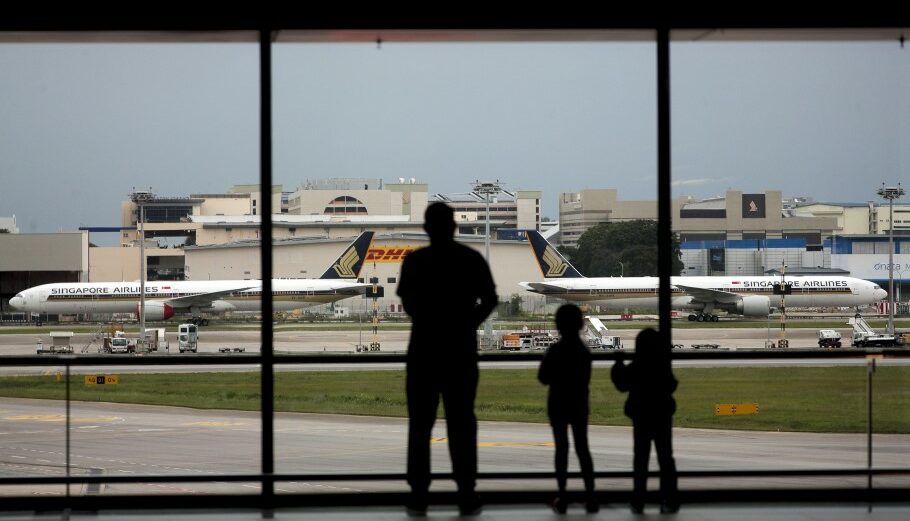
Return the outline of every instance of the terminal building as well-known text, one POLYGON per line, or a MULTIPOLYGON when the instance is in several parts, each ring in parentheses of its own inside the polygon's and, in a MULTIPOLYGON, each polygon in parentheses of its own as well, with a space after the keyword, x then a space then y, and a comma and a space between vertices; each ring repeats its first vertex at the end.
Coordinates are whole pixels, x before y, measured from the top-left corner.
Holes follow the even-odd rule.
MULTIPOLYGON (((816 215, 806 212, 800 213, 786 212, 781 191, 766 191, 762 193, 747 193, 729 190, 723 196, 699 200, 684 195, 672 201, 673 231, 678 233, 681 241, 710 241, 784 239, 805 239, 808 246, 821 249, 821 237, 831 235, 837 228, 837 219, 826 215, 816 215)), ((629 201, 619 200, 615 189, 597 189, 560 194, 560 246, 575 246, 579 237, 596 224, 641 219, 657 220, 657 201, 629 201)))

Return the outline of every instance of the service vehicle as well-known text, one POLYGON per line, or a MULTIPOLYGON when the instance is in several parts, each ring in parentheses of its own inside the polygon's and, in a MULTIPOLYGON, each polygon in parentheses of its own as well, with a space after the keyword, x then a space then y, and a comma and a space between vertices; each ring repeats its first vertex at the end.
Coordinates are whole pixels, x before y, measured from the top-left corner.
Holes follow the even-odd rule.
POLYGON ((849 319, 848 323, 853 326, 852 347, 891 347, 903 345, 903 337, 892 334, 878 332, 874 329, 857 313, 854 317, 849 319))
POLYGON ((198 348, 198 327, 196 324, 188 323, 178 325, 178 347, 180 354, 188 351, 191 352, 196 353, 198 348))
POLYGON ((824 348, 839 348, 842 346, 841 335, 838 331, 830 329, 822 329, 817 331, 818 337, 818 346, 824 348))

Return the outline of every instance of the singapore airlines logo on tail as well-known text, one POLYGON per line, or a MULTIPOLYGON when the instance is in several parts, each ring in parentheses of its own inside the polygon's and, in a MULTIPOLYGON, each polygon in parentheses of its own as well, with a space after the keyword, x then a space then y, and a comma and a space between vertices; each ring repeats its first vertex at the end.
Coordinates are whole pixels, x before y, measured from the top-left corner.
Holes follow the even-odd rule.
POLYGON ((343 255, 333 267, 334 271, 342 278, 356 278, 356 274, 353 269, 357 264, 361 260, 355 248, 351 248, 343 255))
POLYGON ((563 260, 559 254, 548 244, 544 251, 542 258, 548 267, 545 277, 550 278, 555 278, 562 277, 569 267, 569 264, 563 260))

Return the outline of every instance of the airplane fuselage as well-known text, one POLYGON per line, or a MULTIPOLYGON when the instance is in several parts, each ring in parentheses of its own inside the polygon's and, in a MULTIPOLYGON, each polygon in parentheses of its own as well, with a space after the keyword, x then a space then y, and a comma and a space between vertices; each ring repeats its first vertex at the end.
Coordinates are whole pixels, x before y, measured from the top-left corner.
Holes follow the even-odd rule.
MULTIPOLYGON (((11 306, 19 311, 59 314, 104 313, 121 313, 136 312, 140 299, 140 284, 136 282, 112 282, 108 283, 63 283, 47 284, 30 288, 16 295, 10 302, 11 306)), ((145 292, 146 306, 167 303, 176 313, 242 311, 259 311, 261 307, 261 280, 220 280, 216 281, 158 281, 146 283, 145 292), (219 292, 227 292, 207 303, 188 303, 184 301, 193 297, 219 292)), ((365 284, 337 279, 272 279, 273 308, 277 311, 286 311, 331 302, 361 294, 365 284)))
MULTIPOLYGON (((568 278, 544 280, 538 283, 526 282, 521 284, 529 291, 578 303, 596 304, 610 310, 639 309, 657 309, 659 281, 657 277, 590 277, 586 278, 568 278)), ((874 304, 884 298, 883 291, 878 285, 864 280, 850 277, 820 276, 786 277, 786 282, 792 285, 792 293, 784 296, 785 307, 848 307, 874 304)), ((773 284, 782 282, 779 276, 736 277, 709 276, 705 277, 671 277, 672 308, 699 311, 706 309, 706 303, 694 296, 691 291, 680 287, 706 289, 744 297, 767 297, 771 307, 780 308, 782 296, 773 294, 773 284)))

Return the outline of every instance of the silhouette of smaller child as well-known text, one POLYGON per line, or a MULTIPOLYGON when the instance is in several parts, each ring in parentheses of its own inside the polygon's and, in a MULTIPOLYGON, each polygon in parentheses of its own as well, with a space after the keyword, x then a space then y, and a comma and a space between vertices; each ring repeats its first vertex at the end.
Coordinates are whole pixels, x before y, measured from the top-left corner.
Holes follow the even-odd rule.
POLYGON ((618 391, 629 392, 624 411, 626 415, 632 419, 634 444, 633 472, 634 480, 631 510, 637 514, 643 513, 651 443, 654 443, 660 470, 661 513, 673 513, 679 510, 676 467, 672 449, 672 417, 676 409, 676 403, 672 396, 678 383, 673 374, 670 359, 670 346, 663 343, 657 330, 648 328, 641 331, 636 338, 635 352, 632 364, 626 365, 620 360, 616 361, 611 371, 612 380, 618 391))
POLYGON ((589 388, 592 360, 590 349, 583 343, 579 335, 582 324, 582 313, 576 305, 567 304, 559 308, 556 314, 556 322, 561 338, 548 349, 539 367, 538 380, 545 385, 549 385, 548 414, 555 441, 555 469, 559 493, 551 504, 554 511, 561 514, 566 513, 568 504, 566 489, 569 443, 567 426, 571 425, 577 454, 583 476, 586 494, 586 510, 590 513, 599 512, 599 504, 595 496, 593 462, 590 454, 587 433, 589 410, 589 388))

